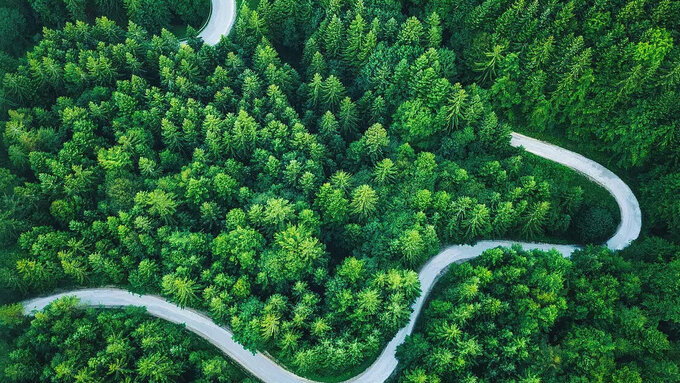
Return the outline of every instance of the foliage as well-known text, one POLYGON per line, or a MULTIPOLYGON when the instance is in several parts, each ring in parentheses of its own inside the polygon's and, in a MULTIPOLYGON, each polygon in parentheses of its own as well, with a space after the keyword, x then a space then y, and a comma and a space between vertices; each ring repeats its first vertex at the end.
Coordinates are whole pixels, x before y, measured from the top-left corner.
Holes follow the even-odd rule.
MULTIPOLYGON (((336 376, 361 367, 406 323, 420 290, 416 270, 446 243, 470 243, 482 238, 506 238, 602 241, 615 229, 616 206, 562 168, 549 169, 509 143, 510 127, 569 129, 571 137, 615 142, 613 153, 625 153, 622 164, 637 165, 655 162, 650 146, 674 158, 675 141, 659 142, 657 134, 639 134, 644 121, 672 130, 673 123, 677 21, 670 4, 593 5, 610 9, 608 16, 585 11, 586 3, 405 1, 371 0, 360 1, 262 0, 256 8, 243 4, 231 35, 212 47, 193 37, 183 46, 168 31, 152 37, 168 20, 192 23, 200 2, 146 0, 97 2, 36 0, 30 2, 44 28, 42 40, 3 77, 1 104, 9 111, 4 126, 0 176, 0 237, 8 253, 0 267, 0 285, 16 299, 62 287, 114 284, 165 295, 180 305, 207 311, 217 323, 232 327, 236 340, 251 350, 266 350, 299 374, 336 376), (646 18, 645 7, 654 10, 653 23, 632 23, 646 18)), ((467 281, 424 318, 444 339, 428 354, 429 335, 413 335, 402 355, 404 378, 422 382, 432 375, 464 378, 489 371, 486 379, 534 380, 535 376, 556 374, 554 354, 587 382, 603 376, 660 378, 640 365, 640 353, 606 343, 612 336, 628 340, 612 323, 570 323, 576 289, 567 282, 581 278, 577 267, 553 253, 543 256, 513 250, 489 252, 476 266, 455 267, 467 281), (603 344, 601 363, 588 367, 589 350, 578 350, 587 336, 603 344)), ((673 174, 649 183, 649 194, 664 196, 652 222, 659 231, 675 230, 673 174)), ((155 379, 154 365, 174 377, 170 359, 151 353, 139 358, 138 379, 155 379)), ((669 350, 652 324, 641 326, 660 342, 656 350, 669 350)), ((675 325, 668 317, 656 329, 671 335, 675 325)), ((627 273, 641 279, 644 267, 635 263, 627 273)))
POLYGON ((680 239, 680 226, 678 222, 678 175, 680 171, 680 52, 680 16, 678 2, 665 0, 641 1, 636 0, 614 1, 531 1, 473 0, 458 2, 442 0, 408 0, 410 13, 424 17, 434 13, 447 16, 442 22, 443 35, 448 37, 447 46, 460 58, 459 79, 464 84, 475 81, 491 91, 493 107, 500 117, 518 129, 550 137, 566 138, 591 157, 594 153, 612 166, 616 166, 640 185, 640 194, 647 197, 645 222, 655 234, 680 239))
POLYGON ((169 21, 173 21, 180 24, 198 27, 210 9, 209 1, 200 0, 196 1, 181 0, 175 1, 158 0, 27 0, 41 25, 45 27, 52 28, 61 28, 66 22, 91 21, 96 17, 104 16, 122 23, 133 22, 143 27, 151 33, 159 33, 162 27, 170 26, 169 21))
POLYGON ((592 207, 584 212, 580 218, 579 216, 577 227, 577 232, 584 241, 591 242, 595 242, 604 240, 614 227, 614 223, 611 214, 606 210, 600 207, 592 207))
POLYGON ((680 319, 673 306, 680 298, 677 287, 678 251, 664 259, 651 260, 661 244, 668 250, 669 244, 647 239, 621 254, 595 247, 577 251, 569 261, 556 252, 524 251, 518 248, 490 250, 469 263, 453 266, 438 284, 415 331, 398 350, 399 365, 398 382, 470 382, 483 381, 506 382, 514 381, 531 382, 668 382, 680 379, 680 365, 678 360, 680 319), (645 254, 650 260, 625 260, 634 254, 645 254))
MULTIPOLYGON (((210 13, 210 0, 26 0, 1 0, 0 5, 0 78, 7 72, 13 72, 20 63, 22 57, 31 46, 37 43, 45 32, 42 28, 61 29, 68 23, 95 22, 96 18, 104 17, 121 25, 133 22, 153 34, 160 34, 162 29, 168 29, 183 37, 192 36, 210 13)), ((0 94, 0 99, 14 97, 10 95, 0 94)), ((3 114, 7 111, 6 107, 1 110, 3 114)))
POLYGON ((8 382, 44 382, 73 381, 121 382, 137 380, 149 382, 255 382, 216 350, 195 335, 187 336, 185 328, 159 319, 151 319, 142 308, 131 308, 117 310, 81 309, 76 298, 63 298, 52 303, 43 311, 37 314, 15 340, 4 375, 8 382))

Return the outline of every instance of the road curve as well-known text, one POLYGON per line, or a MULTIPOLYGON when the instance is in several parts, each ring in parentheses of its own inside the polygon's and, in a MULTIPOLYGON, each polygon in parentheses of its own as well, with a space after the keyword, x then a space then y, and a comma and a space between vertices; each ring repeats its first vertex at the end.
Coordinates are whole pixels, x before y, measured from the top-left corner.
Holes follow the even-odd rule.
MULTIPOLYGON (((219 326, 206 316, 194 310, 179 307, 158 296, 134 294, 124 290, 110 288, 78 290, 30 300, 23 302, 24 312, 28 316, 42 310, 50 303, 65 296, 77 296, 83 305, 101 307, 144 306, 150 315, 176 323, 185 324, 187 329, 210 342, 256 377, 265 382, 288 383, 313 382, 294 374, 260 352, 253 354, 234 341, 231 331, 219 326)), ((397 368, 396 349, 413 330, 418 316, 438 276, 453 263, 475 258, 488 249, 519 244, 526 250, 548 250, 555 249, 568 258, 578 246, 496 240, 478 242, 474 245, 457 245, 449 247, 428 261, 419 272, 421 294, 412 307, 413 311, 408 324, 399 330, 372 365, 363 372, 344 382, 384 382, 397 368)), ((585 175, 608 190, 616 199, 621 212, 621 222, 615 234, 606 244, 609 248, 616 250, 624 248, 639 235, 641 227, 641 214, 638 202, 630 188, 613 173, 597 163, 571 151, 513 132, 510 144, 516 147, 523 146, 526 150, 539 156, 559 163, 585 175)))
POLYGON ((526 151, 568 167, 586 176, 606 189, 615 198, 620 210, 621 221, 614 236, 607 241, 606 246, 613 250, 619 250, 625 248, 630 242, 638 237, 641 229, 641 212, 637 199, 628 185, 612 172, 596 162, 581 155, 560 147, 517 133, 512 133, 511 145, 516 147, 523 146, 526 151))
POLYGON ((231 29, 235 21, 236 13, 236 5, 235 0, 211 0, 211 4, 212 8, 210 18, 205 26, 198 35, 207 45, 214 45, 218 43, 223 35, 227 35, 231 29))
MULTIPOLYGON (((529 152, 569 167, 585 175, 595 182, 606 188, 615 197, 621 212, 621 222, 616 233, 607 243, 608 247, 617 251, 628 245, 631 240, 637 238, 641 229, 641 213, 638 202, 631 189, 619 178, 612 172, 595 162, 583 156, 554 145, 513 132, 511 139, 511 145, 516 147, 523 146, 529 152)), ((228 35, 236 20, 236 0, 211 0, 211 12, 209 20, 198 36, 208 45, 214 45, 218 43, 223 35, 228 35)))
MULTIPOLYGON (((50 303, 62 297, 73 296, 79 298, 82 305, 100 307, 143 306, 150 315, 175 323, 184 324, 187 329, 210 342, 256 377, 267 383, 309 383, 314 382, 298 376, 287 370, 261 352, 253 354, 234 341, 231 331, 216 324, 208 317, 194 310, 180 307, 160 297, 151 295, 137 295, 124 290, 112 288, 78 290, 34 299, 23 302, 24 314, 31 315, 42 310, 50 303)), ((479 242, 474 245, 457 245, 449 247, 428 261, 419 272, 421 294, 412 307, 413 311, 407 325, 399 330, 372 365, 359 375, 345 381, 345 383, 364 382, 376 383, 385 381, 397 368, 396 349, 413 330, 418 316, 438 276, 453 263, 475 258, 488 249, 519 244, 526 250, 548 250, 555 249, 568 258, 578 246, 493 240, 479 242)), ((641 214, 638 202, 630 188, 613 173, 597 163, 578 154, 548 143, 512 132, 511 145, 517 147, 521 146, 531 153, 566 166, 588 177, 605 188, 615 197, 621 211, 621 222, 615 234, 606 244, 610 249, 617 250, 624 248, 639 235, 641 228, 641 214)), ((222 35, 228 34, 235 20, 235 0, 212 0, 212 14, 206 26, 199 34, 206 44, 217 45, 222 35)))

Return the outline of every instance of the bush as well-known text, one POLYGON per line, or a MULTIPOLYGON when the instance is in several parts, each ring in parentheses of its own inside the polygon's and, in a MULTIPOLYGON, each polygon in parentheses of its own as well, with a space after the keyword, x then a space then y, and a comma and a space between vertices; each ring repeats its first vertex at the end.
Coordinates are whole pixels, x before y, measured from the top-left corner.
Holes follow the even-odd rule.
POLYGON ((611 212, 607 209, 601 206, 589 206, 582 209, 575 222, 576 226, 575 230, 579 241, 586 243, 599 243, 603 242, 612 234, 615 229, 614 218, 611 212))

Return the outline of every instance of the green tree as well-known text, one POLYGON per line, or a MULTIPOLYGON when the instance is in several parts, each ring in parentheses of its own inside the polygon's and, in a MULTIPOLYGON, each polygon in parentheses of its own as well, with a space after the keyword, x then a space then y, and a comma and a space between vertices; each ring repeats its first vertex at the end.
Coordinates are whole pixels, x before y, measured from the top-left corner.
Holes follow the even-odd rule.
POLYGON ((525 214, 521 231, 523 235, 529 238, 532 238, 541 233, 548 217, 548 213, 550 209, 550 203, 545 201, 536 204, 529 208, 525 214))
POLYGON ((170 275, 165 275, 162 280, 162 285, 163 293, 172 296, 175 301, 182 307, 195 303, 197 296, 196 294, 199 288, 194 281, 185 277, 183 278, 177 277, 170 275))
POLYGON ((324 81, 321 87, 322 96, 324 108, 325 107, 330 110, 336 110, 340 104, 340 103, 343 98, 346 91, 343 85, 337 77, 331 75, 324 81))
POLYGON ((362 145, 367 153, 369 158, 374 161, 378 160, 382 155, 389 143, 389 139, 387 135, 387 131, 379 124, 374 124, 366 130, 361 140, 362 145))
POLYGON ((171 361, 165 356, 159 353, 155 353, 141 359, 137 363, 137 369, 139 376, 153 382, 172 382, 179 374, 172 361, 171 361))
POLYGON ((375 191, 369 185, 361 185, 352 191, 352 197, 350 205, 350 208, 353 213, 360 218, 364 219, 370 216, 377 211, 378 197, 375 191))

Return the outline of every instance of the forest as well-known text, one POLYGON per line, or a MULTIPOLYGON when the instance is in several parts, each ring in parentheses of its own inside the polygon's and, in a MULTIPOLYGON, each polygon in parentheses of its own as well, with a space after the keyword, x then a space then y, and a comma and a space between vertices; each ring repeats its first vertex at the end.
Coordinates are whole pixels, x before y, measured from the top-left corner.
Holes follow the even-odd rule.
POLYGON ((77 287, 118 286, 135 292, 161 295, 181 306, 199 310, 233 331, 236 341, 251 351, 266 351, 287 369, 310 379, 339 382, 364 370, 410 317, 411 305, 420 294, 419 268, 449 244, 470 244, 482 239, 510 239, 587 245, 567 260, 558 252, 525 251, 518 247, 490 250, 470 262, 454 266, 439 280, 412 334, 398 350, 399 365, 393 382, 680 382, 680 163, 680 48, 680 3, 676 0, 623 1, 385 0, 265 0, 241 2, 233 30, 213 47, 195 37, 209 10, 208 2, 152 0, 2 0, 0 30, 2 141, 0 151, 0 313, 0 377, 10 382, 254 382, 222 353, 179 327, 146 315, 143 309, 108 310, 82 309, 74 299, 59 301, 34 318, 23 317, 17 301, 77 287), (510 131, 523 132, 579 151, 622 175, 640 199, 644 216, 642 239, 617 253, 600 246, 617 228, 620 214, 612 196, 583 176, 510 146, 510 131))
POLYGON ((152 34, 160 34, 162 29, 168 29, 182 38, 195 33, 207 19, 210 13, 210 0, 0 0, 0 53, 0 75, 16 70, 26 53, 44 37, 43 28, 62 29, 68 23, 94 23, 97 18, 105 18, 123 27, 127 26, 129 22, 133 22, 152 34))
POLYGON ((598 247, 588 247, 565 260, 559 252, 524 252, 519 248, 490 250, 469 263, 453 266, 438 284, 425 311, 419 319, 417 330, 398 350, 400 365, 399 382, 611 382, 615 383, 672 382, 680 380, 678 360, 680 284, 677 277, 680 272, 680 247, 659 238, 648 238, 619 253, 598 247))
POLYGON ((15 320, 6 320, 13 315, 4 312, 3 335, 12 336, 12 332, 18 333, 3 376, 10 381, 89 382, 102 381, 100 377, 107 377, 108 382, 168 382, 172 381, 198 383, 214 382, 257 383, 252 379, 247 377, 223 355, 208 344, 195 336, 188 336, 182 327, 159 319, 150 319, 141 308, 127 308, 123 310, 81 310, 75 298, 65 298, 54 303, 32 320, 26 329, 19 330, 21 323, 15 320))

